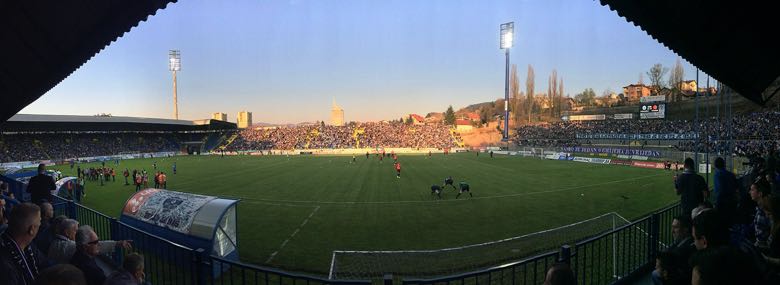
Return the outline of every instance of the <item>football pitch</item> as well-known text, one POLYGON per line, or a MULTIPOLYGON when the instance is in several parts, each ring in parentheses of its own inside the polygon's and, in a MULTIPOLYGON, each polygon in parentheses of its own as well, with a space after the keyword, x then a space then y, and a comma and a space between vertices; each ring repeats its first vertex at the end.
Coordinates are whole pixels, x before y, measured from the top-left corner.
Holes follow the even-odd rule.
MULTIPOLYGON (((328 274, 333 250, 416 250, 449 248, 498 240, 566 225, 614 211, 629 219, 634 219, 679 200, 673 187, 671 171, 499 155, 491 159, 487 154, 461 153, 446 155, 399 155, 403 175, 397 179, 391 157, 380 162, 376 156, 358 156, 354 164, 351 156, 188 156, 168 158, 124 160, 116 167, 112 161, 105 164, 118 170, 116 180, 101 187, 98 182, 88 181, 83 204, 115 218, 136 187, 124 185, 123 169, 146 169, 153 177, 153 161, 168 175, 168 190, 241 199, 238 208, 238 238, 241 260, 249 263, 320 274, 328 274), (442 200, 434 199, 429 190, 432 184, 442 185, 446 176, 452 176, 456 185, 462 181, 469 183, 473 197, 466 194, 455 200, 457 192, 450 187, 443 189, 442 200), (170 169, 175 160, 178 172, 175 176, 170 169)), ((67 176, 76 175, 68 166, 55 166, 67 176)), ((82 169, 100 165, 99 163, 81 164, 82 169)))

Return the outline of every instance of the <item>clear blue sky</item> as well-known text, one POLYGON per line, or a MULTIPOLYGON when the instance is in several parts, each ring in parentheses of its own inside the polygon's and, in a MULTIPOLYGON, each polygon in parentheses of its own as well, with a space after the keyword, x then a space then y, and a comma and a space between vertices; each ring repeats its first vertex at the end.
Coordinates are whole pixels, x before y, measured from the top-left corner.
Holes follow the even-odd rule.
MULTIPOLYGON (((344 108, 346 121, 369 121, 398 118, 406 114, 444 111, 449 104, 456 108, 504 97, 504 55, 498 47, 500 23, 515 21, 515 47, 511 52, 511 62, 518 65, 522 87, 525 83, 527 64, 533 65, 536 75, 536 92, 546 91, 548 74, 555 68, 564 81, 565 93, 572 96, 586 88, 593 88, 599 96, 607 88, 619 93, 624 85, 635 82, 656 62, 671 68, 677 58, 674 53, 597 1, 585 0, 500 0, 477 1, 437 0, 372 1, 354 0, 222 1, 182 0, 157 13, 109 46, 21 113, 94 115, 100 113, 128 116, 172 118, 172 77, 167 67, 168 49, 181 49, 182 69, 178 75, 180 119, 205 119, 213 112, 224 112, 235 122, 237 112, 244 110, 253 112, 254 121, 278 123, 328 120, 332 97, 344 108)), ((695 79, 695 68, 684 61, 686 79, 695 79)))

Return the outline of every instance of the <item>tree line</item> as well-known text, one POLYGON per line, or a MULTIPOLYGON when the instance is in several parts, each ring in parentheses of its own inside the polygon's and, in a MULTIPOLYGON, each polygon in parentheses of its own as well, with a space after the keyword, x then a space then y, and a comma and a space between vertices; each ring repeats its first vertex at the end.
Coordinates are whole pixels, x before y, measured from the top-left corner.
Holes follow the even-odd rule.
MULTIPOLYGON (((527 68, 525 84, 525 90, 521 92, 521 85, 516 63, 511 66, 509 85, 509 108, 511 119, 517 122, 525 121, 529 123, 547 116, 551 118, 560 118, 563 112, 568 110, 567 102, 570 97, 565 95, 563 78, 558 75, 557 70, 553 69, 547 79, 547 91, 542 94, 534 94, 537 90, 535 79, 535 74, 533 66, 529 64, 527 68)), ((640 84, 642 84, 643 76, 647 75, 652 93, 656 94, 666 87, 675 92, 681 92, 684 79, 684 70, 679 58, 669 74, 670 69, 659 63, 655 64, 645 73, 640 75, 640 84), (666 73, 669 73, 668 79, 664 80, 666 73)), ((503 117, 504 113, 503 107, 505 99, 500 99, 482 106, 477 110, 482 124, 486 123, 496 116, 503 117)), ((585 88, 582 92, 576 93, 572 99, 577 106, 596 106, 597 93, 591 88, 585 88)), ((443 120, 445 124, 454 125, 457 117, 451 105, 445 112, 443 120)), ((615 93, 608 87, 601 95, 605 98, 615 93)))

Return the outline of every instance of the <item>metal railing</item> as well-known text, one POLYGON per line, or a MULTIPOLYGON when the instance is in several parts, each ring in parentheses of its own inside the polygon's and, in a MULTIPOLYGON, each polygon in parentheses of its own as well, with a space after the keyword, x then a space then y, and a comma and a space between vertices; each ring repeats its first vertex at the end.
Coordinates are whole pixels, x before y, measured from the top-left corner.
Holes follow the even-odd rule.
POLYGON ((681 212, 680 205, 676 204, 662 209, 642 218, 615 229, 582 241, 575 244, 572 256, 563 256, 563 260, 569 260, 577 277, 578 284, 609 284, 618 282, 627 277, 633 277, 644 272, 653 265, 659 251, 666 249, 673 241, 671 226, 674 217, 681 212))
MULTIPOLYGON (((133 247, 132 251, 142 253, 145 259, 145 271, 147 275, 147 280, 152 284, 195 284, 198 277, 198 257, 202 253, 158 236, 151 234, 116 220, 112 218, 112 239, 119 240, 132 240, 133 247)), ((118 265, 122 258, 115 258, 118 265)), ((116 256, 123 256, 121 253, 116 256)))
POLYGON ((58 196, 53 196, 52 207, 53 205, 54 215, 55 217, 61 215, 67 216, 70 217, 72 216, 70 211, 69 200, 62 198, 58 196))
MULTIPOLYGON (((326 278, 285 272, 275 269, 250 265, 205 254, 203 249, 193 249, 144 231, 70 200, 54 195, 52 204, 56 215, 64 215, 77 220, 80 224, 92 226, 100 239, 123 240, 132 240, 133 251, 144 255, 147 280, 153 284, 249 284, 278 285, 310 285, 327 284, 366 285, 371 284, 371 280, 330 280, 326 278)), ((118 248, 109 258, 116 265, 121 264, 124 255, 122 249, 118 248)))
MULTIPOLYGON (((618 283, 625 278, 645 272, 651 267, 658 252, 669 246, 673 241, 671 230, 672 219, 680 213, 680 206, 676 204, 659 210, 638 220, 577 243, 572 247, 563 244, 560 251, 549 252, 525 259, 481 270, 429 279, 419 279, 396 277, 397 281, 391 275, 385 276, 384 285, 391 285, 394 281, 404 285, 527 284, 543 284, 546 271, 555 262, 565 262, 571 264, 579 284, 605 284, 618 283)), ((133 250, 144 255, 148 280, 154 284, 241 284, 270 285, 371 284, 372 280, 334 280, 316 276, 286 272, 281 270, 243 263, 205 254, 203 249, 192 249, 128 225, 70 200, 55 196, 53 203, 55 214, 63 214, 76 219, 82 224, 91 225, 101 238, 120 240, 126 239, 133 240, 133 250)), ((120 248, 113 257, 115 263, 120 264, 123 255, 120 248)))
POLYGON ((102 213, 77 203, 72 202, 69 203, 73 213, 71 217, 76 220, 82 225, 88 225, 92 227, 100 239, 109 239, 113 237, 112 232, 112 222, 113 218, 102 213))
POLYGON ((574 254, 571 260, 573 269, 577 274, 578 284, 609 284, 622 277, 627 275, 648 262, 651 255, 647 245, 652 238, 652 220, 650 216, 592 238, 580 242, 575 245, 574 254))
POLYGON ((421 285, 456 284, 460 285, 467 284, 484 284, 488 285, 495 284, 542 284, 545 279, 545 273, 550 266, 559 261, 561 254, 557 251, 552 251, 523 260, 472 272, 438 278, 428 279, 406 279, 402 280, 402 285, 421 285))
POLYGON ((233 261, 214 256, 210 256, 204 264, 206 269, 211 269, 213 274, 203 275, 205 282, 201 284, 209 284, 230 285, 237 284, 260 285, 323 285, 327 284, 348 285, 369 285, 373 282, 370 280, 333 280, 322 277, 286 272, 281 270, 242 263, 243 262, 233 261))

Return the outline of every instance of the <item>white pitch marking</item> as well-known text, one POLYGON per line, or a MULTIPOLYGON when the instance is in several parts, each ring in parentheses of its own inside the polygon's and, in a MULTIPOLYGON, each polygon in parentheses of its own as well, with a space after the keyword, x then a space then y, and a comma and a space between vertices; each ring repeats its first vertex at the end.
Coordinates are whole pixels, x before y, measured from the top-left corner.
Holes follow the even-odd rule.
POLYGON ((276 255, 277 255, 279 251, 283 249, 290 240, 291 239, 306 225, 309 219, 313 217, 313 216, 320 208, 320 206, 316 206, 310 214, 295 230, 288 238, 283 241, 283 242, 277 250, 271 254, 265 262, 266 264, 271 262, 276 255))

